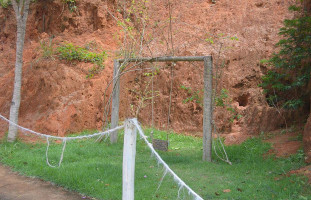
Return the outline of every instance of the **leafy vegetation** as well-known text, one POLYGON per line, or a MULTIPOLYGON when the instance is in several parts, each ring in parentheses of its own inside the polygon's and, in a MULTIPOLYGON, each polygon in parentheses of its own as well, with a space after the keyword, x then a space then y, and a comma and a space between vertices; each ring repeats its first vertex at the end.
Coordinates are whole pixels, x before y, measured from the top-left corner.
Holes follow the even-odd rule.
MULTIPOLYGON (((231 106, 231 101, 232 101, 229 96, 229 92, 228 90, 223 88, 222 90, 221 88, 220 94, 215 97, 215 104, 217 107, 221 107, 226 109, 230 114, 231 116, 229 120, 232 124, 235 119, 238 120, 243 116, 239 114, 235 108, 231 106)), ((203 107, 203 94, 204 90, 199 90, 193 91, 191 87, 187 87, 183 85, 181 85, 181 89, 186 91, 188 96, 190 96, 185 99, 183 99, 183 103, 185 104, 189 102, 193 102, 202 107, 203 107)))
POLYGON ((152 104, 152 99, 157 97, 158 95, 159 97, 159 91, 157 90, 152 90, 152 82, 155 76, 159 74, 160 70, 158 67, 154 67, 156 68, 150 72, 142 73, 141 74, 142 79, 140 79, 136 77, 135 79, 139 81, 135 81, 135 86, 131 88, 127 88, 128 92, 133 96, 134 96, 131 103, 130 104, 131 112, 131 116, 133 116, 137 117, 142 109, 146 107, 148 104, 152 104), (142 84, 143 82, 145 85, 144 87, 142 84))
POLYGON ((42 57, 46 59, 51 59, 49 58, 53 59, 54 57, 54 53, 55 55, 52 39, 47 40, 49 41, 43 40, 41 40, 40 43, 40 48, 42 52, 42 57))
POLYGON ((274 68, 262 77, 262 86, 267 96, 268 103, 273 106, 278 105, 283 106, 281 108, 296 109, 302 106, 305 102, 305 100, 308 95, 305 91, 310 78, 311 67, 311 17, 301 12, 301 8, 292 5, 289 9, 295 12, 295 17, 292 19, 286 19, 284 22, 284 27, 280 29, 279 34, 284 37, 276 44, 280 49, 278 53, 275 53, 271 59, 262 61, 262 63, 267 63, 274 68))
POLYGON ((202 95, 203 90, 200 91, 200 90, 193 91, 191 87, 187 87, 183 85, 181 85, 181 89, 186 91, 188 96, 190 96, 183 100, 183 102, 184 104, 192 101, 200 105, 201 106, 203 106, 203 93, 202 95))
POLYGON ((60 59, 63 59, 69 61, 73 61, 90 62, 96 65, 90 71, 89 69, 89 73, 86 78, 90 78, 101 71, 104 67, 103 61, 106 59, 108 55, 105 51, 100 52, 102 53, 97 53, 89 51, 87 48, 81 47, 74 45, 71 43, 67 43, 57 47, 57 52, 60 59))
POLYGON ((150 20, 148 12, 148 8, 147 3, 151 1, 145 0, 133 0, 131 1, 117 1, 116 4, 117 11, 124 17, 121 18, 115 17, 112 13, 108 13, 116 20, 118 26, 122 28, 122 30, 126 36, 122 43, 119 37, 117 40, 120 45, 120 49, 118 53, 117 51, 117 56, 122 58, 137 57, 141 57, 142 50, 143 46, 144 46, 153 40, 152 34, 146 34, 147 24, 149 24, 150 20))
POLYGON ((215 99, 216 106, 223 107, 225 107, 227 105, 227 101, 229 97, 228 92, 228 90, 226 89, 222 89, 220 93, 215 99))
POLYGON ((9 7, 7 6, 10 5, 10 1, 8 0, 0 0, 0 3, 1 7, 5 8, 9 7))
MULTIPOLYGON (((279 159, 272 156, 262 156, 270 149, 270 145, 256 138, 250 139, 240 145, 225 147, 233 165, 231 166, 216 159, 211 163, 201 161, 202 153, 201 147, 202 139, 173 133, 170 136, 169 152, 159 152, 163 158, 169 165, 190 187, 205 199, 307 199, 311 199, 311 188, 306 182, 305 177, 287 174, 290 170, 299 168, 304 165, 304 156, 302 151, 288 158, 279 159)), ((45 144, 27 144, 22 142, 10 143, 2 142, 0 146, 0 158, 2 163, 11 166, 22 174, 38 177, 55 183, 59 185, 99 199, 121 199, 122 183, 122 151, 123 146, 122 135, 120 134, 119 142, 113 146, 107 143, 96 143, 92 140, 73 141, 68 142, 61 167, 57 169, 48 167, 45 162, 45 144)), ((178 187, 170 176, 165 177, 158 191, 157 187, 163 174, 163 169, 157 165, 143 141, 138 139, 137 148, 135 183, 135 199, 177 199, 178 187)), ((53 164, 57 164, 60 154, 61 144, 52 144, 49 153, 49 159, 53 164)), ((154 129, 154 136, 160 139, 166 139, 166 132, 154 129)), ((189 199, 186 191, 180 190, 181 198, 189 199)), ((150 134, 151 129, 145 131, 150 134)), ((82 132, 87 135, 90 132, 82 132)))
POLYGON ((71 43, 67 43, 62 45, 57 48, 57 51, 59 54, 60 59, 62 59, 70 61, 77 60, 77 61, 90 62, 95 64, 101 67, 103 67, 103 62, 107 55, 105 51, 101 53, 97 53, 89 51, 86 49, 82 47, 76 46, 71 43))
POLYGON ((94 64, 94 66, 90 69, 88 74, 87 74, 86 78, 91 78, 96 74, 97 74, 104 69, 104 65, 103 62, 107 59, 108 55, 105 51, 98 53, 90 51, 90 49, 94 50, 92 49, 98 50, 98 46, 97 46, 96 42, 92 41, 86 44, 85 47, 76 46, 71 43, 66 43, 61 45, 54 48, 53 40, 50 37, 49 40, 41 40, 40 42, 40 46, 39 50, 42 54, 42 58, 47 59, 55 59, 55 57, 57 57, 62 60, 66 60, 71 62, 75 61, 84 62, 89 62, 94 64))
POLYGON ((71 12, 73 12, 77 10, 77 5, 76 7, 77 1, 78 0, 62 0, 64 4, 67 4, 68 8, 71 12))
POLYGON ((219 95, 215 97, 215 104, 216 106, 226 108, 227 112, 228 110, 231 115, 230 120, 230 121, 232 124, 235 119, 238 120, 243 116, 239 114, 235 108, 231 106, 231 100, 228 94, 229 90, 222 88, 219 95))

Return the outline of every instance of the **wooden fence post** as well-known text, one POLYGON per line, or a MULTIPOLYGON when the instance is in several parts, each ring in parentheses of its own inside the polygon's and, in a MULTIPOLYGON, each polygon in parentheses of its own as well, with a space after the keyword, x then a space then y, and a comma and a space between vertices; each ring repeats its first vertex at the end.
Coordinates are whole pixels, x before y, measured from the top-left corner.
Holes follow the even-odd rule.
MULTIPOLYGON (((120 76, 119 78, 120 72, 120 64, 119 60, 114 60, 113 83, 112 105, 111 118, 111 128, 114 128, 118 126, 119 116, 119 111, 120 85, 120 76)), ((118 131, 115 131, 110 134, 110 142, 112 143, 117 143, 118 131)))
POLYGON ((204 57, 204 108, 203 113, 204 117, 203 118, 203 161, 206 161, 211 162, 212 158, 210 157, 212 157, 211 152, 212 154, 212 103, 213 89, 212 85, 213 81, 213 75, 212 68, 213 66, 212 61, 212 57, 210 56, 206 56, 208 57, 204 57))
POLYGON ((128 119, 125 123, 124 136, 123 158, 123 171, 122 178, 123 182, 122 189, 122 200, 134 200, 134 188, 135 168, 136 144, 136 140, 137 130, 136 126, 130 121, 128 119))

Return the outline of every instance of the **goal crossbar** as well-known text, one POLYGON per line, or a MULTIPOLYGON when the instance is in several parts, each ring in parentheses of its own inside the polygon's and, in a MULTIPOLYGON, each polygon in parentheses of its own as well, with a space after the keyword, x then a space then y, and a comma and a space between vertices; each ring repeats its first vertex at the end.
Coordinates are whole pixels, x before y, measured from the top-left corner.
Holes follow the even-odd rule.
POLYGON ((170 62, 187 61, 204 61, 204 59, 213 57, 211 56, 175 56, 167 56, 165 57, 150 57, 136 58, 120 59, 116 60, 120 63, 129 62, 170 62))

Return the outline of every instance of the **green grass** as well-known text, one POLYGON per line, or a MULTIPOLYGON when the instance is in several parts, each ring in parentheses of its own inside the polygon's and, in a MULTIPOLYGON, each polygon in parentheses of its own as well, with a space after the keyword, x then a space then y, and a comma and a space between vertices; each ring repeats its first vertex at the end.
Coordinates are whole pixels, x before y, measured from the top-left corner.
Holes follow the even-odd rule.
MULTIPOLYGON (((216 159, 211 163, 201 162, 202 152, 202 139, 176 134, 169 134, 170 147, 168 152, 160 152, 161 156, 178 175, 195 191, 205 199, 256 199, 260 200, 267 199, 311 199, 311 188, 307 185, 305 177, 293 175, 287 176, 287 171, 303 166, 303 155, 301 151, 289 158, 279 159, 262 155, 270 149, 270 145, 256 138, 250 139, 240 145, 226 147, 229 156, 233 164, 232 166, 216 159), (222 191, 226 189, 231 189, 228 193, 222 191)), ((4 142, 0 143, 0 158, 2 163, 25 175, 38 177, 42 179, 51 181, 70 190, 74 190, 86 195, 107 200, 121 199, 122 187, 122 159, 123 137, 121 133, 117 144, 113 145, 106 143, 96 143, 92 140, 73 141, 68 142, 61 167, 57 169, 48 167, 45 162, 45 152, 46 144, 27 144, 20 142, 12 144, 4 142)), ((156 163, 143 141, 139 139, 137 146, 135 184, 135 199, 141 200, 160 199, 177 199, 178 187, 171 176, 166 175, 159 190, 156 192, 160 180, 163 174, 163 168, 156 163)), ((53 164, 57 164, 60 154, 61 144, 53 144, 50 149, 49 158, 53 164)), ((167 133, 155 130, 154 135, 158 138, 165 138, 167 133)), ((191 199, 185 191, 181 190, 181 199, 191 199)), ((148 134, 151 129, 145 130, 148 134)))

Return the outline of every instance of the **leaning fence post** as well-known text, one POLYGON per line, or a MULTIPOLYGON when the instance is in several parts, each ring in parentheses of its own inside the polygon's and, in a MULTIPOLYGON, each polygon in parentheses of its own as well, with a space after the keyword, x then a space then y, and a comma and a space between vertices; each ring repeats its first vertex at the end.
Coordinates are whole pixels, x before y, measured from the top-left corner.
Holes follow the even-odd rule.
MULTIPOLYGON (((119 74, 120 76, 120 69, 119 71, 120 65, 120 64, 119 60, 114 60, 113 82, 112 103, 111 120, 111 128, 114 128, 118 126, 119 114, 119 107, 120 89, 120 79, 119 74)), ((111 143, 116 143, 117 141, 118 131, 115 131, 110 134, 110 139, 111 143)))
POLYGON ((207 161, 211 162, 212 142, 212 97, 213 89, 212 85, 213 81, 213 74, 212 69, 213 65, 212 62, 212 58, 211 56, 208 56, 204 57, 204 94, 203 123, 203 161, 207 161))
POLYGON ((134 200, 134 187, 135 167, 136 146, 136 139, 137 129, 135 125, 129 120, 128 119, 125 123, 124 136, 123 159, 123 168, 122 179, 123 183, 122 188, 122 200, 134 200))

